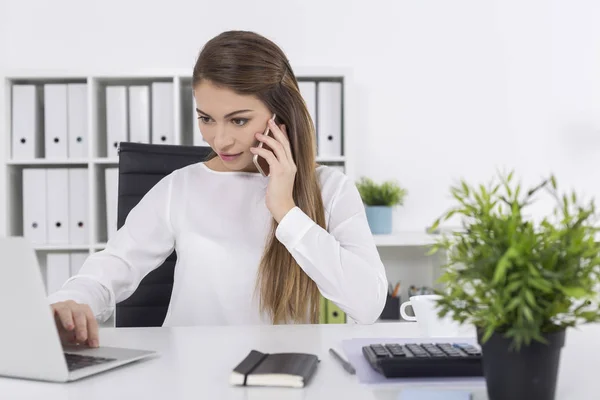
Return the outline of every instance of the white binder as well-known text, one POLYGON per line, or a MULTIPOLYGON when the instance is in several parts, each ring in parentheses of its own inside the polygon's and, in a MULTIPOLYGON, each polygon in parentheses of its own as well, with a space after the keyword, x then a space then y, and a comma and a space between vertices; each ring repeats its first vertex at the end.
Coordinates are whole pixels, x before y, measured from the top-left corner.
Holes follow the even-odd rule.
POLYGON ((44 84, 44 125, 45 147, 45 159, 67 159, 68 155, 68 149, 67 136, 68 128, 67 117, 68 113, 67 108, 67 84, 44 84))
POLYGON ((108 241, 113 237, 117 230, 117 220, 118 188, 118 168, 107 168, 105 174, 106 196, 106 211, 107 219, 106 224, 108 241))
POLYGON ((24 236, 34 244, 46 244, 48 236, 47 231, 47 218, 46 214, 47 196, 46 184, 47 182, 45 169, 29 168, 24 168, 23 172, 23 230, 24 236))
POLYGON ((87 157, 88 153, 88 106, 87 85, 82 83, 80 84, 68 84, 67 90, 68 106, 68 156, 72 159, 83 159, 87 157))
POLYGON ((46 278, 47 294, 51 294, 59 290, 71 276, 70 269, 70 258, 68 253, 48 253, 46 257, 46 278))
POLYGON ((318 157, 337 157, 341 156, 342 150, 341 142, 342 128, 342 87, 340 82, 318 82, 318 112, 317 131, 318 157))
POLYGON ((17 160, 26 160, 43 157, 43 142, 41 122, 42 122, 42 110, 40 94, 38 88, 34 85, 14 85, 12 88, 12 112, 11 116, 12 124, 12 159, 17 160))
POLYGON ((108 158, 118 158, 118 144, 123 141, 128 141, 127 110, 127 91, 125 86, 106 86, 106 123, 107 141, 106 146, 108 158))
POLYGON ((316 82, 302 81, 298 82, 300 92, 306 104, 309 113, 315 127, 317 126, 316 113, 317 96, 316 93, 316 82))
POLYGON ((48 244, 69 244, 69 229, 70 225, 69 216, 69 180, 68 169, 64 168, 52 168, 47 170, 47 212, 48 244))
POLYGON ((129 141, 140 143, 150 143, 150 109, 149 86, 129 86, 129 141))
POLYGON ((88 244, 89 240, 88 201, 88 171, 84 168, 70 168, 68 171, 69 185, 69 225, 69 243, 79 245, 88 244))
POLYGON ((70 275, 73 276, 78 274, 81 268, 87 259, 89 255, 88 253, 75 252, 70 254, 70 275))
POLYGON ((169 82, 153 82, 152 85, 152 133, 152 143, 159 144, 174 144, 174 94, 173 83, 169 82))

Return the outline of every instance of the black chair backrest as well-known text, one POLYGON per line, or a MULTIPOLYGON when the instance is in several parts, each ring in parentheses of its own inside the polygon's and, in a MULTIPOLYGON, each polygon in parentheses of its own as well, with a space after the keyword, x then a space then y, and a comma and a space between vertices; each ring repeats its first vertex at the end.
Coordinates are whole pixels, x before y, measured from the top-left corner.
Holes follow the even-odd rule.
MULTIPOLYGON (((121 228, 130 212, 153 186, 157 184, 161 179, 176 170, 192 164, 204 161, 210 153, 211 149, 206 147, 147 144, 123 142, 119 146, 118 218, 117 227, 121 228)), ((169 306, 173 285, 173 278, 176 256, 175 250, 159 267, 147 275, 133 294, 127 299, 116 305, 116 327, 136 327, 159 326, 163 324, 169 306)))

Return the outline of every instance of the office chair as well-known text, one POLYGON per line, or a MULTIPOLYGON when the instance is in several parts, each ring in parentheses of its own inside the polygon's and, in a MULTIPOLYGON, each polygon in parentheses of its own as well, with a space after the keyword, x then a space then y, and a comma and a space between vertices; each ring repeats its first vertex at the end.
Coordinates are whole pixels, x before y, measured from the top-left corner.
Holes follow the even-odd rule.
MULTIPOLYGON (((119 171, 117 227, 122 227, 129 213, 149 190, 164 177, 175 170, 197 162, 204 161, 210 153, 211 149, 207 147, 164 145, 121 142, 119 146, 119 171)), ((130 297, 116 305, 115 326, 120 327, 139 327, 162 326, 166 315, 172 293, 174 269, 176 260, 175 250, 160 266, 145 277, 136 290, 130 297)))

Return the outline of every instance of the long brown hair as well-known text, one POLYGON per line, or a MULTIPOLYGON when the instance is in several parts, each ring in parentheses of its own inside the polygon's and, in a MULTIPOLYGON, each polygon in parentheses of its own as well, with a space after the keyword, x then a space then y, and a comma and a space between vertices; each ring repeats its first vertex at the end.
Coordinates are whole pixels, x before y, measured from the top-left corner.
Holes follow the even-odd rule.
MULTIPOLYGON (((285 124, 290 141, 292 155, 297 167, 293 193, 295 204, 320 226, 325 228, 325 217, 320 188, 316 173, 316 155, 315 128, 299 89, 295 75, 283 51, 271 41, 256 33, 244 31, 229 31, 220 34, 206 43, 199 56, 193 71, 193 87, 203 80, 207 80, 216 85, 226 87, 237 93, 255 95, 277 116, 278 122, 285 124)), ((269 236, 259 266, 256 287, 260 292, 260 309, 270 315, 273 323, 300 322, 318 322, 320 294, 314 281, 308 277, 285 247, 275 236, 277 224, 273 218, 269 236)))

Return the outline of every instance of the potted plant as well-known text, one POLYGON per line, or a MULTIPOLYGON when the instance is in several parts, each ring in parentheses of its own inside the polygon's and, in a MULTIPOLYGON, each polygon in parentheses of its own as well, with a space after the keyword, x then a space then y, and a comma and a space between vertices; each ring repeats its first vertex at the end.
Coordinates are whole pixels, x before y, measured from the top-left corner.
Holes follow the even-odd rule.
POLYGON ((377 185, 371 178, 362 177, 357 184, 358 190, 365 206, 368 223, 373 234, 389 234, 392 230, 392 212, 393 206, 403 204, 407 191, 403 188, 395 181, 389 180, 377 185))
POLYGON ((440 282, 446 287, 439 291, 438 310, 440 316, 450 315, 456 322, 474 324, 482 350, 483 366, 489 398, 493 400, 548 400, 554 398, 561 350, 565 342, 566 328, 600 320, 597 292, 600 284, 600 246, 595 237, 597 231, 594 201, 584 203, 579 201, 575 193, 559 194, 554 175, 526 191, 521 188, 521 183, 514 183, 512 172, 493 180, 490 185, 473 187, 462 181, 451 189, 452 195, 458 204, 435 221, 434 227, 454 216, 461 217, 463 230, 439 237, 430 253, 440 250, 446 251, 447 263, 443 267, 440 282), (557 202, 553 212, 537 222, 526 216, 525 211, 542 192, 552 197, 557 202))

